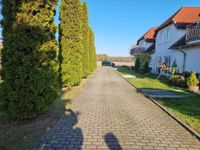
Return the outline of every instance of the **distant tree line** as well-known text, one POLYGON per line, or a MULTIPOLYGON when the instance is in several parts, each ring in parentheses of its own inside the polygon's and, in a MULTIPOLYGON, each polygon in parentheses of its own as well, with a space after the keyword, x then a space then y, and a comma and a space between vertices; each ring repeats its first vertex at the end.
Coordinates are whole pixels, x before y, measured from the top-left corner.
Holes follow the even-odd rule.
POLYGON ((2 0, 2 13, 3 17, 1 24, 3 29, 2 33, 3 37, 2 62, 2 68, 1 75, 2 79, 0 89, 0 114, 4 114, 14 118, 26 119, 34 117, 43 112, 47 111, 50 105, 56 98, 59 94, 59 87, 71 87, 80 83, 82 78, 85 78, 93 72, 96 67, 96 55, 94 43, 94 34, 88 22, 88 13, 86 3, 81 4, 80 0, 62 0, 60 12, 59 39, 58 43, 56 39, 55 34, 58 29, 54 21, 55 14, 58 0, 34 0, 30 1, 24 0, 10 1, 6 0, 2 0))
POLYGON ((129 57, 115 56, 109 56, 105 54, 97 54, 96 58, 97 56, 97 61, 106 61, 121 62, 132 62, 133 61, 133 57, 129 57))

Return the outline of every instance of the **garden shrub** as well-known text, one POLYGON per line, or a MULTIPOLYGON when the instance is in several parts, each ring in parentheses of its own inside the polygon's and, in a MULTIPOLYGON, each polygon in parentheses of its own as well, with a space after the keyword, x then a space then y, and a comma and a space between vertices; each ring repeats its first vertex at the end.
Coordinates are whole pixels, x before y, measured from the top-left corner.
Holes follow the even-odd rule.
POLYGON ((147 62, 150 63, 151 57, 149 54, 142 52, 137 54, 136 53, 136 58, 139 58, 140 61, 140 65, 143 66, 145 66, 143 65, 147 62))
POLYGON ((57 0, 45 1, 38 0, 30 1, 25 0, 17 1, 2 0, 2 10, 3 20, 2 19, 3 34, 2 64, 3 69, 1 73, 3 82, 1 86, 0 101, 0 109, 8 114, 12 117, 21 119, 35 117, 39 113, 47 111, 49 106, 55 99, 58 95, 58 58, 57 60, 58 49, 55 37, 56 27, 54 21, 54 17, 56 8, 57 0))
POLYGON ((184 76, 178 75, 171 75, 169 80, 169 84, 170 83, 175 86, 185 88, 187 87, 186 82, 186 80, 184 76))
POLYGON ((183 76, 187 79, 191 74, 191 72, 185 71, 184 73, 183 71, 183 76))
POLYGON ((150 71, 149 63, 147 62, 146 62, 143 67, 143 73, 149 73, 150 71))
POLYGON ((141 66, 141 63, 139 58, 137 58, 135 64, 135 68, 137 72, 138 70, 141 66))
POLYGON ((199 83, 199 81, 196 75, 196 73, 194 70, 188 78, 187 77, 187 82, 186 82, 188 86, 197 86, 199 83))

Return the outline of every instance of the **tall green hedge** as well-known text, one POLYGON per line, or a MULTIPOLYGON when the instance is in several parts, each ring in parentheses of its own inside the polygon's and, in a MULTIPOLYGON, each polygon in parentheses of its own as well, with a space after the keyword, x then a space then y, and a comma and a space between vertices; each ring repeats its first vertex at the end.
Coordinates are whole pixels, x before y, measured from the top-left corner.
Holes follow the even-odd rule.
POLYGON ((81 5, 79 0, 62 0, 61 4, 60 15, 60 22, 61 20, 60 27, 60 44, 62 59, 61 70, 62 68, 61 74, 62 72, 62 86, 65 87, 71 87, 80 83, 82 75, 82 64, 81 59, 82 49, 82 45, 81 14, 81 5))
POLYGON ((90 66, 89 57, 90 59, 89 52, 90 46, 89 35, 90 31, 89 26, 88 15, 88 11, 86 2, 85 1, 82 5, 82 43, 83 47, 82 56, 82 65, 83 63, 82 68, 83 72, 82 75, 83 78, 88 76, 90 72, 90 66))
POLYGON ((58 50, 57 44, 55 38, 56 26, 54 23, 54 17, 57 0, 48 0, 44 1, 38 0, 20 0, 14 1, 2 0, 2 10, 3 18, 2 22, 3 32, 3 40, 2 61, 2 65, 3 69, 1 73, 3 82, 1 86, 0 103, 0 109, 8 114, 12 117, 19 118, 28 118, 36 116, 39 113, 47 111, 49 106, 58 95, 58 62, 57 58, 58 50))
POLYGON ((96 61, 96 53, 95 42, 94 31, 93 33, 92 29, 90 29, 90 47, 91 51, 90 49, 91 53, 91 57, 90 55, 91 63, 91 71, 94 71, 95 70, 97 66, 96 61))
POLYGON ((96 55, 95 51, 94 38, 94 34, 91 28, 90 29, 89 39, 90 43, 89 41, 90 45, 89 54, 89 64, 90 72, 93 72, 96 66, 95 65, 96 59, 95 55, 96 55))

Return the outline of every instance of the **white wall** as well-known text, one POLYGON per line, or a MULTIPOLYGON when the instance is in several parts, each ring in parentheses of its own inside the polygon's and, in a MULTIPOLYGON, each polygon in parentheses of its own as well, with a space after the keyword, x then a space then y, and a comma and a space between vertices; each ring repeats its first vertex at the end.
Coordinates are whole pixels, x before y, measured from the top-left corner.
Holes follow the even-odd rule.
POLYGON ((186 29, 177 29, 174 24, 171 24, 164 28, 159 31, 156 37, 156 47, 155 52, 152 56, 152 60, 151 64, 152 70, 153 73, 157 73, 157 59, 158 57, 162 57, 163 62, 161 63, 164 63, 164 56, 170 56, 171 58, 171 65, 176 58, 177 64, 180 68, 180 72, 181 71, 183 58, 183 54, 174 50, 169 49, 169 47, 173 45, 176 42, 182 37, 183 37, 186 32, 186 29), (169 28, 169 40, 167 40, 167 31, 169 28), (163 35, 163 41, 161 41, 162 37, 163 35))
POLYGON ((200 73, 200 45, 198 46, 189 47, 184 49, 183 50, 187 53, 186 60, 186 70, 192 72, 190 71, 195 71, 199 73, 200 73))

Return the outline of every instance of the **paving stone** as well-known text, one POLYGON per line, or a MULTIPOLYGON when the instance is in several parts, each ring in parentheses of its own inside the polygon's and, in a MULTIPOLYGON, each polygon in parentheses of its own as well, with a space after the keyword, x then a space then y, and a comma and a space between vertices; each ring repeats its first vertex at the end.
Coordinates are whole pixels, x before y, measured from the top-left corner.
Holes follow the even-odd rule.
POLYGON ((67 114, 71 114, 62 117, 48 133, 39 139, 38 143, 35 148, 35 150, 47 150, 51 149, 58 150, 75 150, 84 149, 88 150, 92 149, 117 150, 125 149, 129 150, 155 149, 161 150, 186 149, 191 149, 200 150, 200 142, 196 139, 187 131, 152 102, 141 94, 110 67, 102 67, 97 69, 90 79, 87 82, 78 98, 73 102, 73 106, 71 110, 66 110, 67 114))
POLYGON ((178 92, 165 90, 155 89, 145 89, 141 91, 143 92, 143 93, 148 96, 152 98, 164 98, 168 99, 175 98, 180 99, 188 96, 184 95, 180 95, 178 92))

